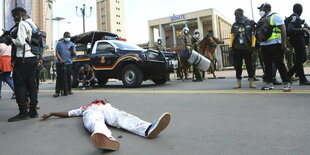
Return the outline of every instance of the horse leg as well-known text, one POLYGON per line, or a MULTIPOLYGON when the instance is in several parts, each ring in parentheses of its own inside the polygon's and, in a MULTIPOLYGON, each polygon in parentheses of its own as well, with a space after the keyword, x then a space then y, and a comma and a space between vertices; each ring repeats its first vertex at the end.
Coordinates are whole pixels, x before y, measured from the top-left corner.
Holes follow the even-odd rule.
POLYGON ((211 68, 210 66, 211 73, 212 73, 214 78, 216 79, 217 78, 215 74, 215 63, 213 59, 211 62, 211 68))

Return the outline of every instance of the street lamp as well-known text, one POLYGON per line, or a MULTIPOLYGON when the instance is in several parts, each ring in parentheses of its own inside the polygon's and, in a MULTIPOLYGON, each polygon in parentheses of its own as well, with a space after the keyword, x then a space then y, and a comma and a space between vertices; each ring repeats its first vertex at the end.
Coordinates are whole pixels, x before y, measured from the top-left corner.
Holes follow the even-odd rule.
POLYGON ((57 21, 58 25, 58 40, 60 37, 59 36, 59 32, 60 28, 59 27, 59 23, 60 21, 66 19, 62 17, 56 17, 52 18, 53 21, 57 21))
POLYGON ((85 33, 85 15, 86 17, 90 17, 92 12, 92 7, 90 7, 90 12, 89 16, 86 15, 85 12, 85 5, 84 3, 82 8, 80 8, 81 14, 82 15, 78 15, 78 11, 77 10, 78 10, 78 6, 76 6, 76 15, 79 17, 82 17, 83 21, 83 33, 85 33))

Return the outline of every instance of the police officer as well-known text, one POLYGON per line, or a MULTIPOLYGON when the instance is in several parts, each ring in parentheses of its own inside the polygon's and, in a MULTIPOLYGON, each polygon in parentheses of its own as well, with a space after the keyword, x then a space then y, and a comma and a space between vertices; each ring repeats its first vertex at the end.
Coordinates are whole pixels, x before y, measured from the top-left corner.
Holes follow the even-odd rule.
MULTIPOLYGON (((200 35, 198 30, 197 28, 194 32, 194 35, 192 37, 192 41, 191 39, 192 44, 191 48, 196 51, 199 52, 199 41, 200 43, 199 39, 200 35)), ((193 79, 193 82, 198 82, 203 81, 202 77, 200 73, 200 71, 197 65, 193 64, 193 71, 196 79, 193 79)))
POLYGON ((187 56, 183 57, 181 56, 181 60, 182 64, 181 65, 181 69, 183 70, 184 74, 184 79, 187 80, 188 80, 188 72, 187 72, 190 66, 188 61, 187 61, 192 52, 191 47, 192 43, 191 42, 191 37, 189 33, 189 29, 188 27, 184 27, 183 30, 184 35, 183 38, 183 42, 184 46, 183 48, 183 52, 184 52, 188 54, 182 54, 182 50, 181 53, 181 55, 186 55, 187 56))
POLYGON ((157 41, 156 50, 160 51, 164 51, 164 49, 162 45, 162 40, 160 36, 157 41))
POLYGON ((305 76, 303 67, 303 63, 306 62, 305 40, 305 35, 308 31, 308 29, 304 28, 302 28, 302 24, 304 24, 304 20, 300 20, 300 16, 302 13, 303 9, 302 5, 297 3, 293 7, 293 11, 294 13, 289 17, 290 22, 288 24, 288 33, 290 37, 289 41, 294 48, 295 50, 296 58, 296 62, 292 68, 290 70, 288 74, 290 78, 291 77, 295 74, 295 71, 299 77, 299 84, 302 85, 310 85, 310 83, 305 76))
POLYGON ((13 78, 15 89, 16 97, 16 101, 18 105, 19 109, 19 114, 9 119, 8 118, 8 122, 12 122, 16 121, 25 120, 25 119, 39 117, 36 108, 38 103, 37 96, 36 70, 38 62, 37 57, 33 54, 32 54, 30 45, 25 40, 30 40, 32 35, 32 27, 29 25, 35 26, 36 24, 29 18, 25 9, 20 7, 17 7, 11 11, 12 15, 14 19, 15 23, 20 23, 18 24, 17 37, 13 39, 12 38, 14 50, 12 50, 14 59, 13 65, 14 67, 13 78), (30 98, 30 108, 28 113, 28 104, 30 98))
POLYGON ((245 61, 247 70, 249 77, 249 87, 252 88, 256 88, 256 86, 254 83, 254 78, 252 62, 252 51, 255 46, 256 41, 253 36, 253 28, 249 19, 243 15, 243 10, 239 8, 239 9, 235 10, 235 22, 232 27, 231 32, 230 48, 232 48, 234 55, 233 54, 234 65, 236 72, 237 83, 236 84, 233 88, 238 89, 236 88, 241 88, 241 81, 242 77, 241 76, 242 72, 243 58, 245 61))

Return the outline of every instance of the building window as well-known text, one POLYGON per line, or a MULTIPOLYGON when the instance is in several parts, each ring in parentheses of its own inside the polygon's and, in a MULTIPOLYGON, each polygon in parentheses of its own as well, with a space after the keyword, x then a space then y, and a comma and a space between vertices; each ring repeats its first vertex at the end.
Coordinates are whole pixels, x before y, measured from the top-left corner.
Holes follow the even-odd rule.
POLYGON ((105 8, 101 8, 102 11, 105 11, 107 9, 105 8))
POLYGON ((102 15, 102 18, 105 18, 106 16, 107 15, 102 15))
POLYGON ((105 25, 106 23, 107 22, 102 22, 102 25, 105 25))

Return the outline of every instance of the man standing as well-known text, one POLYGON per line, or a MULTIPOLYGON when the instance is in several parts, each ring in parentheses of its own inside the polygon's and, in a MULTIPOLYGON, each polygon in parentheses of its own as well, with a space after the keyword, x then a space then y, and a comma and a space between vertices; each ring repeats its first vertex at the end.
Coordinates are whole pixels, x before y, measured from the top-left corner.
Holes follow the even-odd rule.
POLYGON ((252 65, 252 53, 253 49, 255 46, 256 40, 253 35, 253 28, 251 24, 251 23, 255 23, 243 15, 243 10, 239 8, 239 9, 235 10, 235 22, 232 27, 231 32, 230 48, 232 48, 234 53, 233 55, 234 65, 236 71, 236 75, 237 81, 236 85, 233 87, 234 89, 241 88, 241 81, 242 77, 241 76, 242 72, 243 58, 245 61, 247 70, 249 78, 249 87, 252 88, 256 88, 256 86, 254 83, 254 77, 252 65))
POLYGON ((306 58, 305 41, 305 35, 308 31, 308 29, 302 27, 302 23, 303 25, 305 21, 300 19, 300 15, 302 14, 303 9, 302 5, 297 3, 293 7, 293 11, 294 13, 290 16, 288 20, 290 20, 288 24, 288 33, 290 37, 289 40, 290 44, 294 47, 296 56, 296 61, 294 65, 289 71, 288 76, 292 77, 296 72, 299 77, 300 85, 310 85, 310 83, 307 79, 304 73, 303 63, 306 62, 306 58))
MULTIPOLYGON (((268 39, 261 42, 260 44, 264 61, 265 67, 265 79, 266 83, 262 88, 262 90, 269 90, 274 89, 273 83, 272 70, 272 63, 274 62, 280 73, 283 84, 283 91, 287 92, 291 91, 287 70, 285 65, 283 61, 284 61, 284 53, 287 52, 286 37, 286 29, 283 18, 278 14, 274 13, 271 12, 271 5, 267 3, 263 3, 260 7, 257 8, 260 10, 260 16, 262 17, 258 23, 258 27, 262 26, 261 24, 267 23, 264 20, 268 22, 267 24, 271 27, 273 27, 272 31, 271 36, 268 36, 268 39)), ((265 34, 258 34, 261 35, 267 35, 265 34)), ((256 32, 259 33, 261 32, 256 32)))
POLYGON ((61 92, 64 96, 73 94, 71 90, 71 82, 72 68, 73 58, 76 54, 75 44, 70 41, 71 36, 69 32, 65 32, 62 40, 59 40, 56 47, 56 56, 58 61, 56 64, 56 73, 57 71, 56 85, 54 97, 59 97, 60 93, 61 92), (62 92, 60 91, 63 90, 62 92))
POLYGON ((17 7, 11 11, 12 15, 14 19, 15 23, 19 23, 17 33, 17 37, 12 39, 13 43, 13 57, 14 62, 12 64, 14 67, 13 78, 15 89, 16 97, 16 101, 18 105, 19 109, 19 114, 9 119, 8 118, 8 122, 12 122, 17 121, 28 119, 29 117, 32 118, 39 117, 36 108, 38 103, 37 96, 36 72, 36 68, 38 63, 38 59, 31 51, 31 47, 25 40, 31 40, 32 32, 32 27, 36 27, 36 24, 29 18, 25 9, 20 7, 17 7), (28 96, 30 99, 30 104, 29 113, 27 105, 29 101, 28 96))
MULTIPOLYGON (((199 39, 200 35, 198 30, 197 28, 194 32, 194 35, 192 37, 192 41, 191 39, 192 45, 193 46, 191 46, 193 50, 196 50, 194 51, 199 52, 199 41, 200 43, 199 39)), ((193 82, 199 82, 203 81, 202 77, 200 73, 200 70, 197 65, 193 64, 193 72, 195 76, 196 79, 192 79, 193 82)))

